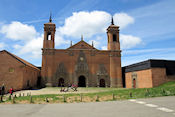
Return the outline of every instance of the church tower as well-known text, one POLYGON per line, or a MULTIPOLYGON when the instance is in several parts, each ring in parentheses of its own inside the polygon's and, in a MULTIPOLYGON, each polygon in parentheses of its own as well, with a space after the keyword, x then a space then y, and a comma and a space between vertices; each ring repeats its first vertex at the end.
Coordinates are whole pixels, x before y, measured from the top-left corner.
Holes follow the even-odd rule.
POLYGON ((107 28, 108 45, 108 51, 110 51, 110 83, 111 87, 122 87, 122 79, 121 64, 121 52, 120 47, 119 32, 119 26, 114 25, 114 22, 112 17, 111 25, 107 28))
POLYGON ((55 45, 54 38, 55 40, 55 35, 56 27, 54 23, 52 23, 52 19, 50 14, 50 17, 49 22, 44 24, 44 37, 43 48, 48 49, 54 49, 55 45))
POLYGON ((44 38, 43 42, 42 55, 42 66, 41 70, 42 84, 44 86, 52 86, 52 76, 53 68, 49 65, 53 65, 54 64, 53 57, 55 56, 53 56, 55 49, 55 36, 56 26, 52 21, 51 15, 50 14, 49 22, 44 24, 44 38))

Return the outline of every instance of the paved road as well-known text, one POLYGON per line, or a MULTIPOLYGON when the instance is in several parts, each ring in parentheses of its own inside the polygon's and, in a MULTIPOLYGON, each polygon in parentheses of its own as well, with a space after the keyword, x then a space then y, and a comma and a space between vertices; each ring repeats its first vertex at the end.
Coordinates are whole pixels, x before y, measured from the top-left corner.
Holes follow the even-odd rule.
POLYGON ((8 105, 0 104, 0 117, 175 117, 175 96, 170 96, 168 97, 164 97, 145 99, 130 100, 122 101, 101 102, 91 103, 82 103, 62 104, 18 104, 8 105))

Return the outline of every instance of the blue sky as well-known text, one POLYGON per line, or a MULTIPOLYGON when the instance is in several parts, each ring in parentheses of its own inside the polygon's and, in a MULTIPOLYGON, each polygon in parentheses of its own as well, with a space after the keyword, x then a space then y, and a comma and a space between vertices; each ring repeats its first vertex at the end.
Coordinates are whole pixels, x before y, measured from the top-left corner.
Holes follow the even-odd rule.
POLYGON ((107 43, 107 38, 105 29, 110 25, 110 20, 112 15, 114 16, 114 20, 115 24, 120 26, 120 39, 122 51, 122 66, 123 66, 142 61, 149 59, 167 59, 174 60, 175 56, 175 9, 175 0, 104 0, 0 0, 0 50, 5 49, 30 62, 35 65, 41 66, 41 52, 43 37, 43 24, 48 22, 50 11, 52 12, 53 21, 56 25, 57 29, 56 36, 56 49, 64 49, 70 47, 70 41, 72 40, 74 44, 81 40, 80 39, 81 35, 83 35, 85 41, 91 44, 93 40, 96 48, 101 49, 106 49, 107 43))

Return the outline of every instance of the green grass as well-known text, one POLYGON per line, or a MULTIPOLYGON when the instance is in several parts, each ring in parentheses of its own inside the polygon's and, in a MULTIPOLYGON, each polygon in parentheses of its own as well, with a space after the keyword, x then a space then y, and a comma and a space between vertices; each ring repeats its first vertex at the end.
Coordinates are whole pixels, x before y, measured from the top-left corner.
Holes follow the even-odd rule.
MULTIPOLYGON (((116 95, 115 96, 115 100, 124 100, 128 99, 145 98, 155 97, 168 96, 174 96, 175 94, 175 82, 169 82, 164 84, 159 86, 160 87, 150 88, 131 89, 119 88, 79 88, 79 89, 87 91, 88 90, 92 90, 97 92, 93 93, 82 93, 84 101, 82 102, 101 101, 109 101, 113 100, 112 98, 112 94, 116 95), (96 99, 96 98, 98 94, 99 100, 96 99), (106 99, 103 99, 104 98, 106 99)), ((70 93, 66 94, 52 94, 36 95, 32 96, 32 99, 33 103, 65 103, 80 102, 80 94, 78 93, 70 93), (49 101, 50 102, 46 102, 46 97, 49 101), (65 96, 65 100, 63 99, 63 95, 65 96)), ((16 103, 30 103, 30 96, 26 96, 22 97, 17 97, 15 100, 16 103)), ((50 90, 58 90, 58 88, 52 87, 51 88, 49 87, 50 90)), ((8 103, 12 101, 7 99, 7 101, 2 103, 8 103)))

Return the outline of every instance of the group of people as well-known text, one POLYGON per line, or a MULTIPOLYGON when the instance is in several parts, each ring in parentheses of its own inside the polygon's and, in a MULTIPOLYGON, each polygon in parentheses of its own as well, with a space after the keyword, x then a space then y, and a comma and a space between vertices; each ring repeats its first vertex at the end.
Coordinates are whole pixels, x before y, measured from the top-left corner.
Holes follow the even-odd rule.
POLYGON ((71 89, 74 91, 79 91, 77 90, 78 86, 73 84, 67 87, 62 87, 61 85, 61 89, 60 92, 68 92, 70 88, 71 89))
MULTIPOLYGON (((4 83, 1 87, 0 85, 0 95, 2 96, 6 93, 5 91, 5 87, 4 83)), ((9 92, 11 96, 12 95, 13 95, 14 90, 12 89, 14 88, 10 88, 9 92)))

